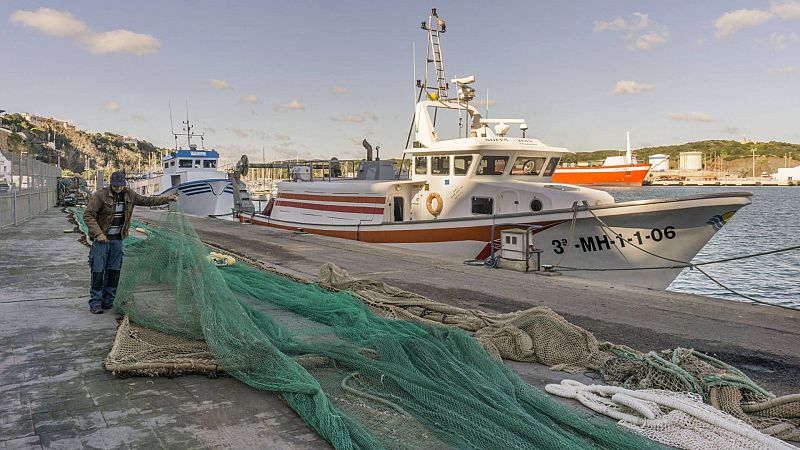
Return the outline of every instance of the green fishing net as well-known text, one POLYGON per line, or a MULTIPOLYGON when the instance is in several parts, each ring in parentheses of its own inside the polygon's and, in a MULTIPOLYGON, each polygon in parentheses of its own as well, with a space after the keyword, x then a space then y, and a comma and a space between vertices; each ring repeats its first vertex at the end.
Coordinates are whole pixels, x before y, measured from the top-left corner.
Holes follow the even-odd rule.
POLYGON ((560 449, 583 448, 633 449, 656 448, 657 444, 629 432, 608 421, 567 408, 525 382, 482 349, 470 334, 458 328, 380 318, 347 292, 329 292, 315 285, 304 284, 239 263, 226 267, 217 267, 208 260, 208 253, 183 214, 172 210, 147 231, 147 239, 126 241, 124 264, 115 309, 141 326, 193 340, 204 340, 219 365, 229 374, 255 388, 279 393, 309 426, 338 449, 397 448, 407 449, 424 448, 492 449, 535 448, 560 449))

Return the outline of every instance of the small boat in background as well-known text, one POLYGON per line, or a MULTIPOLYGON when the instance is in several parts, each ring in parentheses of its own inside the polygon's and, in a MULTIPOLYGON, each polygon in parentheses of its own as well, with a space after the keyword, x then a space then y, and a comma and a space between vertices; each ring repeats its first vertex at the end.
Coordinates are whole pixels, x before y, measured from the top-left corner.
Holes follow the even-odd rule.
POLYGON ((129 181, 129 188, 142 195, 167 195, 178 194, 178 203, 185 213, 200 216, 233 216, 234 210, 251 213, 255 210, 245 183, 239 179, 239 175, 246 174, 248 165, 246 155, 239 162, 234 173, 230 174, 218 168, 219 153, 213 149, 197 148, 196 144, 191 144, 191 137, 198 136, 202 138, 202 134, 193 134, 187 118, 185 134, 174 134, 176 141, 176 150, 161 157, 161 172, 149 173, 129 181), (178 135, 187 137, 188 149, 178 149, 177 144, 178 135))
POLYGON ((607 157, 601 166, 583 167, 559 167, 553 174, 552 181, 566 184, 585 185, 618 186, 642 186, 651 166, 650 164, 639 164, 632 155, 629 138, 629 133, 627 133, 627 148, 625 156, 613 156, 607 157))

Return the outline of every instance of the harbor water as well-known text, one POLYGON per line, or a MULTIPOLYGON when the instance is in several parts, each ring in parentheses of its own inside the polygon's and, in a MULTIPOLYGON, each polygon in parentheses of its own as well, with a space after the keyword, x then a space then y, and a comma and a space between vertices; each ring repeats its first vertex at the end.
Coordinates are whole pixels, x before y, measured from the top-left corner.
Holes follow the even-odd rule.
MULTIPOLYGON (((720 192, 753 192, 752 204, 741 209, 711 240, 691 262, 695 263, 722 259, 800 245, 800 189, 789 187, 709 187, 646 186, 634 188, 603 188, 615 197, 618 202, 662 198, 672 198, 720 192)), ((800 249, 787 252, 704 266, 703 270, 725 286, 759 300, 800 309, 800 249)), ((745 302, 749 301, 723 288, 696 270, 685 269, 667 289, 673 291, 690 293, 745 302)))

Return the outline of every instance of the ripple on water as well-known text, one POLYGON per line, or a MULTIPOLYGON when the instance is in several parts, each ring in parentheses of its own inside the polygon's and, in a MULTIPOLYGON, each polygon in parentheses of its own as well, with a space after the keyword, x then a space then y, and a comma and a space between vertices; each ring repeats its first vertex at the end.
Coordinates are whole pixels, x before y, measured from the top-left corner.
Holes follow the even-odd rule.
MULTIPOLYGON (((712 239, 694 258, 692 262, 710 261, 782 248, 800 244, 800 187, 688 187, 647 186, 640 188, 604 188, 619 201, 682 197, 715 192, 734 192, 747 191, 753 193, 752 204, 741 209, 712 239)), ((773 303, 800 308, 800 250, 701 267, 705 272, 732 289, 757 299, 773 303)), ((696 270, 685 269, 667 289, 673 291, 691 293, 739 301, 748 301, 720 287, 696 270)))

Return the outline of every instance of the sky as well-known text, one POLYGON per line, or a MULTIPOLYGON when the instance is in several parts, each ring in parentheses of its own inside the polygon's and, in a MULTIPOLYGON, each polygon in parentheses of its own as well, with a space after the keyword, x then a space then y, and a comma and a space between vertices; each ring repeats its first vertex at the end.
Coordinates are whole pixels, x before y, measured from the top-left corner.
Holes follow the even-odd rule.
POLYGON ((485 105, 488 88, 490 117, 526 118, 529 134, 548 144, 580 152, 623 147, 629 129, 633 148, 717 139, 800 142, 800 0, 782 1, 606 1, 383 1, 135 1, 94 0, 70 1, 2 0, 0 10, 0 109, 38 114, 72 122, 88 131, 110 131, 145 139, 165 148, 171 146, 169 103, 176 130, 188 112, 196 132, 205 132, 205 147, 216 148, 229 161, 246 154, 254 161, 294 158, 362 158, 362 138, 382 147, 381 157, 398 157, 404 147, 413 113, 414 79, 422 77, 426 36, 419 26, 434 6, 448 25, 441 42, 447 79, 475 74, 476 101, 485 105))

